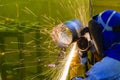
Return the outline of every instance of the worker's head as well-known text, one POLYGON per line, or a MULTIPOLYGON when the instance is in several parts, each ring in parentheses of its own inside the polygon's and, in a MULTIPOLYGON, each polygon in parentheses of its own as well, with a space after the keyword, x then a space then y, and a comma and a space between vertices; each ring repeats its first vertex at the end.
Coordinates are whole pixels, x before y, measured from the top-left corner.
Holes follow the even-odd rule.
POLYGON ((120 13, 113 10, 106 10, 97 15, 93 17, 93 19, 89 22, 89 26, 90 32, 94 42, 96 48, 98 52, 99 53, 103 53, 103 51, 107 50, 116 45, 116 44, 120 44, 120 13))

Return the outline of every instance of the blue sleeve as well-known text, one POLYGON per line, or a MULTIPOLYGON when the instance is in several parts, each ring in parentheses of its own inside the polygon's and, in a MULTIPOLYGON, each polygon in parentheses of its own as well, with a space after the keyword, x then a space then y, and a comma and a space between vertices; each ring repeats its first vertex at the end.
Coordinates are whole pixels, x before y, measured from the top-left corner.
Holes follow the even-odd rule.
POLYGON ((110 79, 114 80, 118 80, 116 79, 120 80, 120 61, 114 59, 109 57, 106 57, 104 58, 99 62, 94 65, 87 73, 87 75, 88 77, 82 80, 112 80, 110 79))

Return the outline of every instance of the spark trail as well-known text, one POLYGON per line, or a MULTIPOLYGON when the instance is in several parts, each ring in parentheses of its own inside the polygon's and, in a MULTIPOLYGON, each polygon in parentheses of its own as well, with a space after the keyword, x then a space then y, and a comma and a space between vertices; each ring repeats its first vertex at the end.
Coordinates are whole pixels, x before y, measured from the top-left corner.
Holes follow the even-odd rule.
POLYGON ((68 58, 64 66, 64 67, 61 78, 59 79, 62 80, 66 80, 68 73, 71 61, 73 56, 75 52, 76 47, 76 43, 75 42, 68 56, 68 58))

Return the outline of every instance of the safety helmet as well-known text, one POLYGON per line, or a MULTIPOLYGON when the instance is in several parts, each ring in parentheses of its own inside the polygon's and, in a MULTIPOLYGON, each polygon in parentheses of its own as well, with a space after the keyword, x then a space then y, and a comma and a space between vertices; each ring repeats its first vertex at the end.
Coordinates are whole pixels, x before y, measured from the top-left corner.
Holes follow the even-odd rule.
POLYGON ((113 10, 106 10, 104 11, 99 14, 94 16, 90 22, 89 20, 89 25, 88 23, 89 27, 90 33, 95 45, 96 49, 100 55, 102 55, 106 56, 106 54, 101 54, 105 51, 109 49, 115 45, 118 44, 120 44, 120 13, 113 10))

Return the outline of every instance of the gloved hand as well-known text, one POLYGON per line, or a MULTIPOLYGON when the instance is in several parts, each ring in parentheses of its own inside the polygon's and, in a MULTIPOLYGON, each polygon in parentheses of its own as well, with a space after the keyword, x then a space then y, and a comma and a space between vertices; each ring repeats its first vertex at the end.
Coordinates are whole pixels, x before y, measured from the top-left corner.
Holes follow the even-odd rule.
POLYGON ((79 57, 81 61, 81 64, 85 64, 87 61, 87 51, 80 52, 79 50, 79 57))
POLYGON ((70 80, 83 80, 83 78, 78 76, 79 77, 74 77, 70 80))

